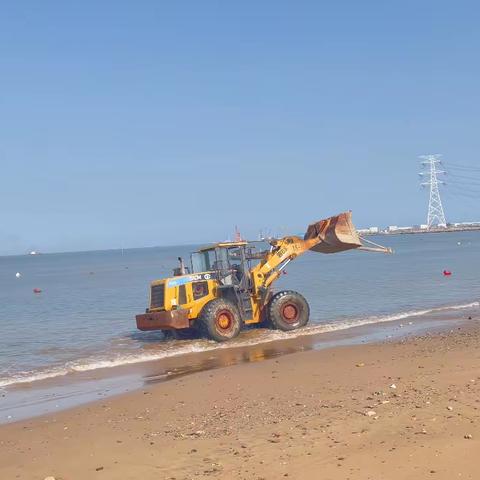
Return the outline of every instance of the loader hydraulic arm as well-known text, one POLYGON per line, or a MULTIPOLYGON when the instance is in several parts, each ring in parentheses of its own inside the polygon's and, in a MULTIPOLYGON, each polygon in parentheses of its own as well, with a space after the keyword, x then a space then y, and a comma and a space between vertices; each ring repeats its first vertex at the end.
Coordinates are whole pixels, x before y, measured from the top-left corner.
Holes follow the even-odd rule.
POLYGON ((303 239, 297 236, 289 236, 279 239, 274 239, 270 241, 271 248, 265 255, 257 266, 251 270, 255 294, 266 299, 266 294, 271 284, 280 276, 282 271, 288 263, 308 250, 315 252, 327 254, 342 252, 347 250, 356 249, 387 253, 392 253, 391 248, 383 247, 367 240, 362 240, 373 246, 369 247, 364 245, 351 221, 351 212, 343 212, 343 213, 324 219, 309 225, 303 239))
POLYGON ((255 293, 259 293, 263 289, 267 289, 274 281, 278 279, 286 265, 295 258, 309 250, 321 241, 317 238, 304 240, 296 236, 288 236, 281 239, 276 239, 271 241, 271 247, 262 260, 256 267, 252 269, 252 275, 255 293))

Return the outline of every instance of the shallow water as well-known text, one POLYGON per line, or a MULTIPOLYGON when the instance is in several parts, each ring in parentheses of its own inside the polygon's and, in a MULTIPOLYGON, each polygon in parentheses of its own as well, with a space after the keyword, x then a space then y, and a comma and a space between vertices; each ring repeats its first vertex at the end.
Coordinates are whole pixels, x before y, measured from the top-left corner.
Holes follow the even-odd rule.
MULTIPOLYGON (((233 343, 219 345, 205 340, 185 341, 165 341, 161 333, 136 331, 134 315, 145 310, 148 294, 148 285, 151 280, 170 275, 179 255, 186 257, 195 248, 185 246, 111 251, 8 257, 0 257, 0 387, 26 381, 61 375, 74 371, 82 371, 199 351, 265 342, 291 334, 258 329, 245 331, 233 343), (33 294, 33 288, 41 288, 41 294, 33 294), (14 276, 16 272, 23 274, 19 279, 14 276)), ((390 321, 441 309, 477 305, 480 294, 480 232, 394 236, 384 236, 373 240, 394 248, 394 255, 353 252, 331 255, 309 253, 291 263, 277 285, 277 289, 290 288, 302 292, 311 305, 311 325, 300 334, 346 329, 352 326, 390 321), (441 274, 444 269, 452 270, 453 275, 447 278, 441 274)))

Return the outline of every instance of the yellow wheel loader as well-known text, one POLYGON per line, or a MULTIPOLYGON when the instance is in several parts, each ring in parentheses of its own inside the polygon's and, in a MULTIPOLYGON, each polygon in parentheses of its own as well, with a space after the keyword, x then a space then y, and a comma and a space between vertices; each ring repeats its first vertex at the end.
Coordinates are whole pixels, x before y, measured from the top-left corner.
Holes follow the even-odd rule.
POLYGON ((261 324, 284 331, 291 331, 305 326, 309 320, 309 306, 303 295, 290 290, 273 293, 272 284, 279 278, 287 264, 307 251, 334 253, 352 249, 358 249, 391 253, 390 249, 371 243, 374 247, 364 246, 351 221, 350 211, 310 224, 303 239, 297 236, 289 236, 279 239, 269 239, 270 248, 264 251, 257 251, 256 242, 243 241, 218 243, 201 249, 191 255, 191 268, 187 268, 180 257, 180 267, 175 269, 173 277, 153 281, 150 286, 150 304, 145 313, 136 316, 137 327, 141 330, 162 330, 170 333, 176 338, 190 338, 198 335, 220 342, 236 337, 244 325, 261 324))

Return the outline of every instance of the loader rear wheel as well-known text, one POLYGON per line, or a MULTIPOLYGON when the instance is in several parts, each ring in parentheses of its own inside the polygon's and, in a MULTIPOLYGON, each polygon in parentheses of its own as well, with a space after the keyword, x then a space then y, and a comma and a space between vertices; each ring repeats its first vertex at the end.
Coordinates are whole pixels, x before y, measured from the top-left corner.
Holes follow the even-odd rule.
POLYGON ((291 331, 305 326, 309 320, 309 306, 305 298, 299 293, 292 291, 281 291, 273 296, 268 305, 268 319, 271 327, 284 331, 291 331))
POLYGON ((206 337, 219 342, 226 341, 235 337, 239 334, 242 324, 237 307, 231 301, 220 298, 211 301, 205 305, 197 321, 197 325, 201 333, 206 337))

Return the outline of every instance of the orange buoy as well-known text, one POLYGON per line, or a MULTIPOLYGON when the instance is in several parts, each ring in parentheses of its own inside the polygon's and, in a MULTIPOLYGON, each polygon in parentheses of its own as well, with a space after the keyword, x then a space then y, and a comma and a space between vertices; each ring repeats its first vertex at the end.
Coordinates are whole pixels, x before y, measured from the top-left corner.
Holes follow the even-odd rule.
POLYGON ((33 291, 35 294, 38 294, 42 292, 42 290, 38 288, 34 288, 33 291))
POLYGON ((444 270, 443 273, 444 276, 451 276, 452 274, 452 272, 447 270, 444 270))

